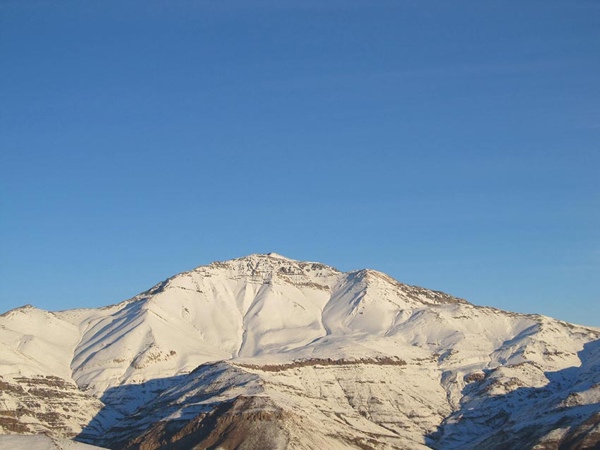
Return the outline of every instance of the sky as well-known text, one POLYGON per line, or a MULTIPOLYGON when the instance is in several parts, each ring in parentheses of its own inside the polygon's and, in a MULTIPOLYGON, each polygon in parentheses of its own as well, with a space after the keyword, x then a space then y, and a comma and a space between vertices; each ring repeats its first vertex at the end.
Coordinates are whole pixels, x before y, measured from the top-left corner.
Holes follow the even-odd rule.
POLYGON ((446 292, 478 304, 524 313, 538 313, 581 324, 600 327, 600 3, 595 0, 568 1, 274 0, 73 1, 1 0, 0 11, 0 312, 28 303, 47 310, 105 306, 125 300, 172 275, 207 263, 258 253, 276 252, 294 259, 323 262, 344 271, 368 268, 380 270, 403 282, 446 292))

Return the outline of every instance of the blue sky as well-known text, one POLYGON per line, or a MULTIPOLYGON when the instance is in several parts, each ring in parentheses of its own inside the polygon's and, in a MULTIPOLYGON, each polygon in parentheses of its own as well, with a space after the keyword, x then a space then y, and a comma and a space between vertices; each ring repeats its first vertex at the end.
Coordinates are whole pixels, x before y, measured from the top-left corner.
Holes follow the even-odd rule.
POLYGON ((296 259, 321 261, 343 270, 375 268, 405 282, 452 293, 478 304, 543 315, 600 327, 600 4, 596 1, 278 1, 5 1, 0 2, 0 277, 0 307, 2 311, 27 303, 50 310, 111 304, 130 297, 173 274, 217 260, 273 251, 296 259))

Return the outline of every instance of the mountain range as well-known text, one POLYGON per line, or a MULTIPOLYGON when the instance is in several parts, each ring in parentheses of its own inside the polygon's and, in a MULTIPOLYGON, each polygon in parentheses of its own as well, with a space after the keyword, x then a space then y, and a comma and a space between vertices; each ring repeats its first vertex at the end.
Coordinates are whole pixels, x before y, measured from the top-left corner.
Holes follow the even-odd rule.
POLYGON ((476 305, 444 293, 404 284, 374 269, 343 272, 321 263, 296 261, 271 252, 215 263, 173 276, 129 300, 101 308, 48 312, 28 305, 0 315, 0 435, 0 448, 9 441, 19 448, 41 448, 93 448, 85 444, 116 450, 217 449, 600 449, 600 330, 537 315, 524 315, 476 305))

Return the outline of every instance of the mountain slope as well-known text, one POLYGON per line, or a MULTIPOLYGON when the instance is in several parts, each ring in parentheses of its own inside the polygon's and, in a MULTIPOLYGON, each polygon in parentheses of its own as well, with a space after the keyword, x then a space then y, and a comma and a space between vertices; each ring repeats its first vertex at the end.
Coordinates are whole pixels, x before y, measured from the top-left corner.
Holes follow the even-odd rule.
POLYGON ((272 448, 479 448, 501 448, 509 437, 525 449, 541 442, 549 448, 575 448, 583 442, 595 442, 600 412, 598 354, 599 331, 540 316, 518 314, 477 306, 446 294, 403 284, 377 271, 366 270, 344 273, 323 264, 296 261, 272 253, 213 263, 173 277, 127 301, 101 309, 74 310, 51 313, 26 306, 0 316, 0 373, 7 388, 1 393, 0 426, 7 432, 33 433, 45 431, 115 448, 185 448, 211 446, 259 448, 264 438, 272 448), (37 389, 34 381, 51 378, 63 395, 80 396, 67 407, 37 389))
POLYGON ((92 446, 85 444, 68 440, 67 439, 53 438, 49 436, 41 435, 36 436, 14 435, 0 435, 0 448, 14 450, 28 450, 32 449, 39 450, 102 450, 100 447, 92 446))

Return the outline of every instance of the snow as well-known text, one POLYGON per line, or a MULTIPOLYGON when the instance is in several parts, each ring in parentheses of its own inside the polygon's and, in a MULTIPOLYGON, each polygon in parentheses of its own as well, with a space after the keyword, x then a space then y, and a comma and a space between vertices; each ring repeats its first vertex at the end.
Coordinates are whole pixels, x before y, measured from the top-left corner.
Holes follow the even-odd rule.
POLYGON ((77 450, 100 450, 100 447, 94 446, 65 439, 54 438, 44 435, 0 435, 0 448, 14 450, 77 450))
MULTIPOLYGON (((108 404, 92 428, 101 434, 121 420, 130 420, 133 429, 160 419, 183 420, 241 395, 270 397, 280 407, 293 413, 289 421, 290 440, 311 437, 307 423, 317 423, 325 430, 317 439, 336 449, 327 434, 368 441, 369 436, 384 436, 397 447, 424 448, 441 425, 448 430, 443 438, 450 449, 488 429, 477 422, 499 404, 516 417, 532 412, 522 404, 539 405, 525 395, 543 392, 551 409, 566 405, 593 409, 598 403, 600 350, 591 344, 600 339, 599 330, 569 324, 541 316, 517 314, 473 305, 445 294, 403 284, 377 271, 365 270, 343 273, 323 264, 297 261, 272 253, 213 263, 175 276, 124 302, 99 309, 78 309, 53 313, 26 306, 0 316, 0 374, 7 382, 18 383, 18 377, 55 376, 108 404), (576 367, 579 383, 567 380, 576 367), (160 399, 161 412, 152 412, 160 399), (405 364, 384 364, 401 359, 405 364), (281 370, 261 370, 279 365, 281 370), (213 363, 195 372, 198 365, 213 363), (318 364, 331 359, 337 364, 318 364), (564 378, 560 387, 555 377, 564 378)), ((16 408, 19 400, 5 392, 0 400, 16 408)), ((71 421, 71 430, 86 425, 71 421)), ((90 403, 88 415, 98 412, 90 403)))
POLYGON ((14 309, 0 317, 0 340, 2 351, 0 355, 0 375, 19 374, 23 375, 41 373, 56 375, 65 378, 70 378, 69 364, 75 347, 79 339, 77 327, 61 319, 53 313, 30 307, 14 309))

